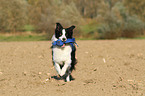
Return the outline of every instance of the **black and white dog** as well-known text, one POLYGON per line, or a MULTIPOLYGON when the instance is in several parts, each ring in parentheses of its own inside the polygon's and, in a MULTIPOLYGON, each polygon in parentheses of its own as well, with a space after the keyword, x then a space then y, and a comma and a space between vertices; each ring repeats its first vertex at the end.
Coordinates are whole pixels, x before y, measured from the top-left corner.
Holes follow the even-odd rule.
POLYGON ((56 25, 55 34, 53 35, 51 41, 52 39, 52 57, 54 66, 57 72, 62 79, 63 79, 67 82, 73 80, 72 76, 71 75, 72 70, 76 69, 75 68, 75 64, 78 62, 76 62, 75 53, 76 50, 75 43, 76 45, 75 40, 72 36, 73 36, 73 30, 75 27, 76 26, 72 26, 68 28, 63 28, 60 23, 56 23, 56 25))

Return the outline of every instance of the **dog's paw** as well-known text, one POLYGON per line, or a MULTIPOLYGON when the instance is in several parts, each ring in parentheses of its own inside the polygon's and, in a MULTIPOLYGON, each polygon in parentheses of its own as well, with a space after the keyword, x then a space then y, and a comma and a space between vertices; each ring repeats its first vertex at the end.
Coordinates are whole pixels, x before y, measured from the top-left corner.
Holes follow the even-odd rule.
POLYGON ((62 76, 66 73, 62 71, 61 71, 59 75, 62 76))
POLYGON ((70 81, 70 77, 69 74, 66 78, 65 82, 69 82, 70 81))

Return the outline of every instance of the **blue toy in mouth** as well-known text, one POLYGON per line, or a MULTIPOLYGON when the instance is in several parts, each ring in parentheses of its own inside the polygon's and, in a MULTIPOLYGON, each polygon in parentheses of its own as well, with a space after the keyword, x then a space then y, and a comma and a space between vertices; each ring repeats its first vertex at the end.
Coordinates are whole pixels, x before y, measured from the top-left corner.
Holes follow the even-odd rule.
POLYGON ((74 48, 74 43, 78 46, 76 42, 75 43, 75 38, 71 38, 73 39, 68 39, 64 42, 59 39, 58 40, 53 42, 52 45, 52 46, 56 46, 56 45, 61 47, 62 46, 65 44, 70 44, 73 50, 74 50, 75 46, 74 48))
POLYGON ((64 42, 59 39, 56 41, 56 45, 59 46, 63 46, 64 42))

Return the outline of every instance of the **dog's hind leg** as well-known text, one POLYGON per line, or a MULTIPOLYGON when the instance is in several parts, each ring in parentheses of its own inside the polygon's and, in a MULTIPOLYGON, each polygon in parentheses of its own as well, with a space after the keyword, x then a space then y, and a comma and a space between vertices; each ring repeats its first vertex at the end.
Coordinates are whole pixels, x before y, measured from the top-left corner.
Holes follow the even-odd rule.
POLYGON ((54 66, 56 70, 59 75, 61 74, 61 69, 59 64, 57 63, 55 63, 54 66))
POLYGON ((69 74, 66 78, 66 82, 69 82, 70 80, 70 76, 69 74))
POLYGON ((66 72, 66 74, 64 76, 66 77, 64 78, 65 82, 69 82, 69 81, 73 80, 71 74, 71 70, 69 68, 66 72))

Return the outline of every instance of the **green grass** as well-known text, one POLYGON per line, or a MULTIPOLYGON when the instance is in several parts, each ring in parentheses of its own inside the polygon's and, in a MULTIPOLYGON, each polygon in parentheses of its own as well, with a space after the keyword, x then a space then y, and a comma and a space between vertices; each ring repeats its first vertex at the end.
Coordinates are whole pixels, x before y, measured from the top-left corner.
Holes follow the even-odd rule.
POLYGON ((89 38, 76 38, 76 40, 97 40, 99 39, 89 38))
POLYGON ((25 25, 23 29, 26 31, 34 31, 35 29, 36 28, 32 25, 25 25))
POLYGON ((142 37, 136 37, 132 39, 145 39, 145 37, 141 36, 142 37))
POLYGON ((92 26, 86 25, 85 26, 81 26, 81 30, 86 33, 92 32, 96 31, 97 27, 96 26, 92 26))
MULTIPOLYGON (((45 41, 48 40, 45 35, 27 35, 28 36, 18 35, 18 36, 14 36, 12 35, 12 36, 3 36, 3 35, 0 35, 0 42, 10 42, 10 41, 45 41)), ((137 40, 145 39, 145 37, 144 36, 141 36, 141 37, 136 37, 136 38, 118 38, 120 40, 120 39, 136 39, 137 40)), ((76 40, 96 40, 96 39, 93 38, 76 38, 76 40)), ((98 39, 97 40, 98 40, 98 39)))
POLYGON ((97 29, 97 28, 96 24, 88 24, 80 27, 83 32, 87 33, 91 32, 95 32, 97 29))
POLYGON ((145 39, 145 36, 138 36, 140 37, 129 38, 123 37, 117 38, 118 40, 125 39, 131 39, 140 40, 145 39))
POLYGON ((19 35, 21 36, 0 36, 0 41, 6 42, 13 41, 42 41, 47 40, 46 36, 42 35, 29 35, 25 36, 21 35, 23 36, 19 35))

